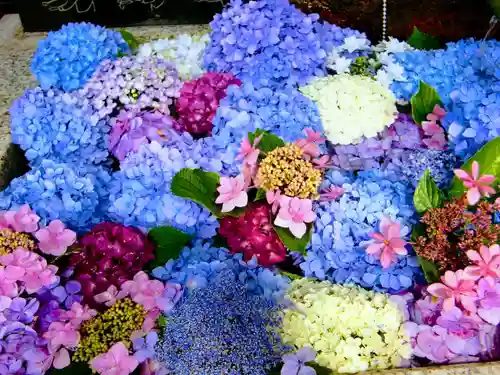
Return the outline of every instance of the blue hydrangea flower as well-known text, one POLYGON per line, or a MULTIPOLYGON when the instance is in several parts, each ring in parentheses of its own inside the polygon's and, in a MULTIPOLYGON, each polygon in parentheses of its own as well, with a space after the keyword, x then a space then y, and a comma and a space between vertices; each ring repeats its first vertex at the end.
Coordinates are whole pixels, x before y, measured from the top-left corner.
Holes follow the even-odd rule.
POLYGON ((208 70, 223 72, 231 72, 241 79, 247 78, 256 85, 268 85, 305 84, 312 76, 323 76, 326 72, 326 56, 335 47, 343 44, 345 38, 352 35, 363 36, 360 32, 349 29, 345 29, 326 23, 318 22, 319 15, 315 14, 305 15, 287 0, 259 0, 244 3, 240 0, 233 0, 221 13, 216 15, 210 25, 212 30, 204 58, 205 65, 208 70))
POLYGON ((199 288, 206 287, 208 283, 212 281, 224 270, 231 270, 236 274, 240 283, 244 284, 249 292, 269 298, 279 299, 283 297, 289 284, 289 279, 274 272, 269 269, 258 266, 256 259, 248 262, 243 261, 243 257, 241 253, 231 255, 227 249, 214 247, 209 243, 203 243, 200 239, 190 247, 184 248, 179 258, 169 260, 164 267, 158 267, 153 270, 153 276, 163 281, 176 283, 193 288, 199 288))
POLYGON ((12 121, 11 126, 11 134, 13 143, 20 145, 31 165, 36 166, 44 159, 73 164, 98 164, 106 160, 109 154, 107 148, 107 138, 110 128, 106 121, 100 118, 90 104, 76 93, 64 93, 59 91, 45 90, 38 87, 34 89, 27 89, 23 96, 14 101, 10 111, 12 121))
POLYGON ((251 82, 245 81, 241 87, 233 85, 228 88, 226 97, 222 100, 213 120, 212 137, 216 146, 223 152, 224 171, 230 174, 237 174, 240 162, 235 160, 241 141, 248 133, 260 128, 275 134, 288 141, 304 137, 304 129, 308 127, 322 132, 321 122, 316 105, 297 90, 289 87, 281 89, 274 89, 267 87, 256 88, 251 82))
POLYGON ((389 216, 408 229, 416 220, 410 188, 399 181, 395 175, 377 170, 359 172, 357 176, 350 174, 344 175, 337 171, 330 171, 326 174, 323 186, 335 185, 344 187, 344 193, 337 201, 323 202, 316 205, 315 210, 317 218, 314 224, 313 236, 304 262, 299 265, 307 277, 315 277, 322 280, 327 279, 335 283, 355 283, 379 291, 395 293, 409 288, 417 281, 421 281, 421 271, 415 256, 411 255, 399 258, 398 262, 385 269, 381 268, 380 261, 365 253, 365 241, 369 240, 368 234, 378 230, 380 219, 384 216, 389 216))
POLYGON ((106 209, 108 190, 107 186, 110 180, 110 176, 107 170, 101 167, 84 167, 55 162, 51 160, 43 160, 36 169, 30 171, 19 178, 15 178, 5 190, 0 193, 0 210, 6 210, 15 209, 24 204, 28 204, 36 214, 40 216, 42 225, 47 225, 51 220, 60 219, 68 228, 81 233, 98 223, 105 220, 104 214, 106 209))
POLYGON ((446 108, 449 113, 443 122, 455 153, 463 159, 467 159, 488 141, 500 135, 500 42, 492 40, 482 42, 470 39, 448 44, 446 50, 420 51, 411 51, 395 54, 395 60, 405 68, 405 80, 392 83, 392 89, 398 97, 408 99, 417 91, 419 79, 431 85, 437 90, 446 108))
POLYGON ((120 165, 120 171, 113 174, 109 187, 110 202, 109 209, 109 216, 119 222, 129 225, 151 228, 163 225, 169 225, 189 233, 205 238, 214 236, 218 227, 218 221, 210 212, 192 201, 175 196, 171 193, 170 184, 174 175, 183 168, 200 168, 207 171, 218 172, 222 170, 222 156, 213 144, 213 140, 209 138, 194 140, 189 133, 179 134, 172 130, 165 134, 166 141, 162 144, 155 141, 149 144, 142 145, 137 153, 129 154, 120 165))
POLYGON ((31 64, 31 70, 44 89, 53 88, 61 89, 68 92, 80 88, 92 75, 101 61, 115 58, 120 53, 129 53, 129 47, 119 32, 109 30, 103 27, 87 23, 69 23, 56 32, 49 32, 48 36, 39 42, 31 64))
POLYGON ((174 310, 166 321, 161 344, 157 346, 155 359, 165 365, 169 374, 176 375, 194 374, 213 375, 228 374, 251 375, 267 375, 271 369, 279 363, 284 350, 276 330, 281 324, 280 306, 273 301, 247 292, 246 288, 238 281, 237 274, 226 270, 204 288, 192 289, 174 310))

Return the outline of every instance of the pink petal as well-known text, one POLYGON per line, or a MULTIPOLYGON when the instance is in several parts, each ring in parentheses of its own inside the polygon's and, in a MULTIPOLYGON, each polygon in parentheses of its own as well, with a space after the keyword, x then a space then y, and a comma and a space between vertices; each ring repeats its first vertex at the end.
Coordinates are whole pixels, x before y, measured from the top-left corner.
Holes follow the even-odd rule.
POLYGON ((489 186, 479 185, 478 188, 480 193, 485 196, 488 197, 496 193, 495 189, 489 186))
POLYGON ((48 228, 49 228, 51 232, 62 232, 65 228, 65 226, 63 222, 59 220, 53 220, 53 221, 49 223, 48 228))
POLYGON ((465 268, 464 272, 466 273, 467 277, 474 279, 478 279, 482 274, 482 270, 480 267, 476 266, 469 266, 465 268))
POLYGON ((69 366, 71 362, 68 350, 64 348, 62 348, 55 354, 53 364, 54 368, 59 369, 65 368, 65 367, 69 366))
POLYGON ((235 207, 235 203, 234 200, 229 200, 231 201, 225 202, 223 204, 221 210, 221 212, 225 213, 228 212, 232 211, 235 207))
POLYGON ((369 237, 370 237, 378 242, 384 242, 385 240, 384 236, 382 234, 374 232, 370 233, 369 232, 369 237))
POLYGON ((449 311, 455 307, 455 300, 452 296, 451 298, 446 298, 443 302, 443 310, 445 311, 449 311))
POLYGON ((271 190, 268 190, 266 193, 266 200, 268 204, 272 204, 274 202, 275 198, 275 192, 271 190))
POLYGON ((466 344, 466 340, 463 339, 457 336, 452 334, 448 334, 446 337, 445 341, 447 346, 453 353, 458 354, 462 353, 462 352, 465 348, 466 344))
POLYGON ((401 255, 405 255, 407 254, 407 250, 405 246, 407 242, 401 239, 392 239, 390 243, 392 249, 396 254, 401 255))
POLYGON ((496 179, 496 177, 492 175, 482 175, 477 181, 479 184, 488 185, 492 184, 496 179))
POLYGON ((476 312, 477 309, 475 304, 476 298, 474 297, 462 295, 461 294, 460 301, 465 309, 471 312, 476 312))
POLYGON ((443 108, 438 104, 436 104, 432 112, 432 114, 436 115, 437 117, 442 118, 447 114, 446 110, 443 108))
POLYGON ((389 230, 391 226, 393 223, 392 221, 389 217, 385 216, 383 217, 382 218, 380 224, 380 230, 384 237, 384 239, 388 239, 389 237, 389 230))
POLYGON ((490 309, 483 308, 479 308, 477 312, 480 317, 485 321, 490 324, 497 326, 500 322, 500 308, 488 308, 490 309))
POLYGON ((401 235, 401 231, 399 223, 395 223, 391 225, 390 225, 387 232, 388 236, 386 237, 388 241, 389 240, 396 239, 400 239, 401 235))
POLYGON ((480 172, 479 163, 477 161, 473 161, 472 164, 471 171, 472 169, 472 177, 474 180, 478 180, 479 176, 479 170, 480 172))
POLYGON ((489 252, 488 248, 486 246, 482 245, 480 250, 481 254, 481 256, 477 251, 473 250, 468 250, 466 253, 466 254, 471 261, 478 262, 482 261, 485 256, 484 254, 488 254, 489 252), (483 248, 485 248, 487 252, 488 253, 483 253, 483 248))
POLYGON ((448 287, 452 289, 456 289, 458 286, 458 281, 457 274, 451 271, 446 271, 444 277, 443 275, 442 280, 444 280, 444 284, 448 286, 448 287))
POLYGON ((382 243, 371 243, 365 250, 365 252, 368 254, 379 254, 385 245, 382 243))
POLYGON ((248 196, 246 192, 244 191, 243 191, 238 194, 238 196, 234 199, 234 203, 236 207, 244 207, 247 205, 248 201, 248 196))
MULTIPOLYGON (((280 227, 287 228, 291 225, 292 221, 284 218, 278 214, 274 221, 274 224, 280 227)), ((281 209, 280 212, 281 214, 281 209)))
POLYGON ((496 244, 489 247, 490 256, 491 255, 493 257, 497 255, 500 255, 500 245, 496 244))
POLYGON ((387 268, 391 265, 392 261, 392 254, 390 250, 389 251, 387 247, 382 251, 380 259, 381 264, 383 268, 387 268))
POLYGON ((467 193, 467 197, 469 205, 474 205, 480 200, 481 196, 481 195, 478 189, 476 188, 470 188, 467 193))
POLYGON ((440 297, 445 298, 450 296, 451 294, 451 289, 445 285, 444 285, 440 283, 435 283, 428 286, 427 291, 432 295, 436 297, 440 297))
POLYGON ((305 233, 306 233, 307 228, 305 224, 306 223, 300 222, 302 223, 292 222, 289 227, 288 227, 291 233, 297 238, 302 238, 305 233))
POLYGON ((460 169, 456 169, 455 168, 454 173, 457 177, 458 178, 463 181, 466 180, 471 180, 471 178, 469 174, 464 170, 460 169))

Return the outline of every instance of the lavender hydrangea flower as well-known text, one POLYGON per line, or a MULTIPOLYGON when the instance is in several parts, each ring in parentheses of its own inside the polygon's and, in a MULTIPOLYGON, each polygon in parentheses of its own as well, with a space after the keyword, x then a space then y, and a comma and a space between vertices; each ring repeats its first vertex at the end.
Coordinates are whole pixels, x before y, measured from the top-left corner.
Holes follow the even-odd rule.
POLYGON ((121 164, 121 170, 113 174, 109 187, 110 202, 108 214, 111 218, 124 224, 148 228, 164 225, 170 225, 184 231, 205 238, 214 236, 218 223, 216 218, 208 210, 193 202, 173 195, 170 189, 170 184, 174 175, 183 168, 201 168, 206 171, 219 172, 223 169, 220 152, 213 146, 213 140, 209 138, 195 140, 187 133, 179 134, 173 130, 169 130, 165 135, 166 140, 161 144, 155 141, 146 145, 142 145, 137 153, 129 155, 121 164))
POLYGON ((21 97, 14 101, 10 111, 12 121, 11 126, 12 141, 23 149, 27 158, 32 166, 36 166, 44 159, 49 159, 60 162, 76 164, 98 164, 104 162, 108 157, 106 141, 110 128, 106 122, 100 118, 92 107, 75 92, 70 94, 52 90, 43 90, 39 87, 34 89, 27 89, 21 97))
POLYGON ((408 99, 417 91, 419 80, 423 80, 437 90, 443 102, 448 113, 443 122, 454 151, 457 155, 465 160, 473 154, 488 141, 500 135, 500 86, 499 81, 500 73, 498 69, 500 62, 500 42, 494 40, 482 41, 475 41, 471 39, 447 44, 446 50, 420 51, 410 51, 394 54, 395 60, 404 67, 405 80, 393 83, 391 87, 398 97, 408 99))
POLYGON ((92 75, 101 61, 115 58, 120 53, 129 53, 129 47, 119 32, 108 30, 103 27, 87 23, 69 23, 56 32, 50 32, 46 38, 39 41, 31 65, 31 70, 40 82, 41 86, 46 89, 53 87, 67 91, 72 91, 81 87, 92 75))
POLYGON ((16 322, 20 322, 24 324, 28 324, 32 322, 35 314, 37 311, 40 305, 39 301, 35 298, 28 299, 17 297, 12 299, 9 308, 8 308, 2 312, 3 316, 8 320, 16 322))
POLYGON ((227 249, 214 247, 208 242, 204 243, 199 239, 190 247, 185 247, 178 258, 169 260, 165 266, 155 268, 153 271, 153 276, 166 282, 176 283, 187 286, 191 288, 201 288, 205 287, 217 277, 223 270, 231 270, 237 274, 239 282, 245 285, 247 289, 250 293, 270 298, 278 299, 282 298, 289 284, 288 278, 284 277, 277 273, 269 269, 258 266, 255 258, 249 262, 243 261, 243 254, 230 254, 227 249))
POLYGON ((304 262, 300 265, 306 277, 315 277, 322 280, 327 279, 335 283, 354 283, 380 291, 395 293, 410 288, 416 282, 421 281, 422 274, 416 256, 410 255, 398 258, 398 262, 386 269, 382 268, 379 261, 365 252, 364 241, 370 240, 368 234, 375 231, 381 218, 388 215, 408 229, 416 220, 410 188, 391 173, 375 170, 361 172, 356 176, 344 175, 337 171, 330 171, 326 174, 323 188, 332 184, 344 188, 344 194, 336 201, 318 203, 315 208, 317 218, 314 224, 313 236, 304 262))
POLYGON ((70 309, 74 302, 80 302, 83 300, 83 296, 78 293, 81 291, 81 285, 78 281, 70 280, 63 286, 62 285, 58 286, 51 291, 52 294, 56 299, 59 303, 63 304, 68 309, 70 309))
POLYGON ((168 318, 163 333, 163 340, 156 350, 156 359, 167 367, 170 374, 181 375, 192 373, 209 375, 236 374, 266 375, 272 367, 279 363, 282 349, 277 333, 273 333, 271 329, 280 325, 279 306, 273 301, 248 293, 246 289, 238 280, 237 275, 228 270, 223 272, 205 288, 193 289, 168 318))
POLYGON ((314 76, 320 76, 326 74, 326 55, 336 46, 344 44, 344 39, 351 35, 362 36, 359 32, 348 29, 343 29, 333 25, 318 22, 319 16, 315 14, 306 15, 286 0, 260 0, 244 3, 240 0, 232 0, 222 13, 216 15, 210 25, 212 29, 209 44, 205 52, 204 62, 208 70, 222 72, 231 72, 241 79, 252 81, 256 86, 265 85, 307 84, 308 79, 314 76))
POLYGON ((101 118, 107 115, 116 115, 122 109, 138 111, 152 108, 169 115, 169 107, 173 104, 173 100, 178 97, 181 85, 176 69, 169 63, 163 59, 154 57, 143 59, 125 56, 114 61, 107 60, 103 61, 96 72, 83 87, 80 92, 82 96, 88 99, 98 112, 101 118))
POLYGON ((222 151, 224 166, 224 172, 228 174, 238 174, 240 162, 235 159, 242 140, 248 133, 260 128, 275 134, 288 141, 304 137, 304 128, 311 128, 316 131, 322 131, 321 121, 316 105, 294 88, 274 89, 267 87, 256 88, 252 83, 247 81, 240 87, 233 85, 228 88, 226 98, 222 99, 213 121, 212 137, 217 148, 222 151))
POLYGON ((58 219, 64 222, 68 228, 78 232, 84 231, 93 225, 103 221, 108 192, 107 185, 110 180, 110 175, 103 167, 96 167, 71 166, 64 163, 59 163, 49 160, 43 160, 37 168, 30 171, 20 177, 14 179, 4 191, 0 192, 0 209, 7 210, 16 208, 27 203, 40 218, 40 223, 46 225, 53 220, 58 219))

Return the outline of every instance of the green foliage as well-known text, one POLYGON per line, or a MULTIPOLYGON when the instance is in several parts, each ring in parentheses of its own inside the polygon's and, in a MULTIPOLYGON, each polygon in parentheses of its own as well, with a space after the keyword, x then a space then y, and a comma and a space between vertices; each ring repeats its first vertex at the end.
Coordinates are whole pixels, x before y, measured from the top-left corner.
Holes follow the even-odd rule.
POLYGON ((436 90, 431 86, 420 80, 419 85, 419 89, 417 93, 412 96, 411 100, 412 116, 415 122, 421 125, 422 121, 425 121, 428 114, 432 112, 436 104, 442 106, 441 100, 436 90))
POLYGON ((119 31, 121 34, 123 38, 127 43, 133 54, 138 49, 141 43, 140 42, 134 35, 125 29, 120 29, 119 31))
POLYGON ((440 281, 440 274, 435 263, 420 256, 418 256, 418 260, 421 267, 424 273, 426 280, 429 284, 435 283, 440 281))
POLYGON ((155 259, 151 265, 151 269, 159 266, 163 266, 170 259, 176 259, 182 250, 187 244, 191 240, 192 236, 174 228, 169 226, 164 226, 152 229, 151 229, 147 235, 156 246, 155 251, 155 259))
POLYGON ((261 189, 259 188, 256 193, 256 195, 254 201, 257 201, 266 199, 266 191, 263 189, 261 189))
MULTIPOLYGON (((500 177, 500 137, 497 137, 489 142, 484 146, 475 154, 462 165, 461 169, 465 170, 471 174, 472 162, 476 160, 479 164, 480 170, 480 175, 484 175, 486 174, 495 176, 499 181, 500 177)), ((454 197, 459 197, 463 195, 466 190, 461 180, 455 176, 452 181, 449 191, 449 194, 454 197)))
POLYGON ((427 50, 440 49, 442 44, 437 39, 431 35, 422 32, 415 26, 414 26, 412 34, 408 40, 408 44, 413 47, 417 49, 423 50, 427 50))
POLYGON ((297 238, 286 228, 279 227, 274 224, 274 229, 285 246, 291 251, 301 252, 300 253, 305 255, 307 246, 310 241, 312 237, 312 225, 308 223, 306 232, 301 238, 297 238))
POLYGON ((426 170, 423 176, 420 180, 416 188, 413 198, 414 205, 418 213, 421 214, 432 208, 439 207, 443 200, 443 194, 431 177, 429 170, 426 170))
POLYGON ((257 147, 262 151, 266 153, 272 151, 277 148, 285 146, 285 142, 279 137, 266 131, 261 129, 257 129, 254 133, 250 132, 248 134, 248 139, 252 145, 254 141, 258 136, 263 135, 257 147))

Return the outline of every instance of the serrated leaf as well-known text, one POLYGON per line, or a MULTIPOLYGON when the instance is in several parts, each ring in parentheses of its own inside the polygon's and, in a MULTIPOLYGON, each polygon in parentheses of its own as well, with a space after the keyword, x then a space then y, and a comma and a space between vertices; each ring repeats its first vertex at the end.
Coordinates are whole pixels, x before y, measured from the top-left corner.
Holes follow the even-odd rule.
POLYGON ((417 93, 413 95, 410 101, 412 110, 412 115, 413 119, 417 124, 421 125, 422 121, 425 121, 428 114, 432 112, 436 104, 443 105, 439 95, 433 87, 422 81, 419 81, 419 89, 417 93))
POLYGON ((169 260, 178 258, 182 250, 192 238, 192 236, 170 226, 164 226, 152 229, 151 229, 147 235, 156 246, 155 251, 155 259, 151 265, 151 269, 156 267, 165 265, 169 260))
POLYGON ((132 52, 136 51, 139 48, 140 44, 139 40, 131 33, 128 31, 124 29, 120 29, 120 32, 123 38, 128 45, 132 52))
POLYGON ((443 195, 441 191, 433 180, 430 174, 429 170, 426 170, 423 176, 420 180, 416 188, 413 198, 415 208, 419 214, 421 214, 432 208, 439 207, 443 200, 443 195))
POLYGON ((217 195, 217 187, 220 182, 220 176, 216 173, 203 171, 199 169, 184 168, 175 174, 172 180, 171 186, 171 190, 174 195, 191 200, 202 205, 215 215, 219 217, 221 215, 220 208, 215 202, 217 195))
POLYGON ((258 136, 263 135, 257 146, 257 148, 266 153, 272 151, 277 148, 285 146, 285 142, 279 137, 266 131, 261 129, 257 129, 254 133, 250 132, 248 134, 248 139, 252 145, 254 141, 258 136))
MULTIPOLYGON (((480 175, 486 175, 484 174, 494 175, 499 181, 500 177, 500 137, 497 137, 486 144, 475 154, 462 165, 461 169, 465 170, 470 173, 473 161, 477 161, 479 163, 480 175)), ((452 181, 449 191, 449 194, 454 197, 459 197, 463 195, 466 190, 461 180, 455 176, 452 181)))
POLYGON ((433 36, 426 33, 422 32, 415 26, 414 26, 412 34, 408 40, 408 44, 413 47, 417 49, 423 50, 427 50, 440 49, 441 45, 438 39, 433 36))
POLYGON ((312 225, 308 223, 306 232, 301 238, 297 238, 286 228, 279 227, 275 225, 273 225, 276 232, 283 243, 290 251, 294 251, 299 252, 302 254, 306 254, 306 249, 312 237, 312 225))
POLYGON ((435 263, 427 259, 420 256, 418 256, 418 260, 421 267, 424 273, 426 280, 429 284, 435 283, 440 281, 440 274, 435 263))
POLYGON ((257 201, 266 199, 266 191, 263 189, 261 189, 259 188, 256 193, 256 195, 254 199, 254 201, 257 201))

